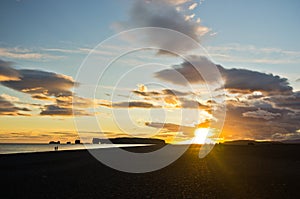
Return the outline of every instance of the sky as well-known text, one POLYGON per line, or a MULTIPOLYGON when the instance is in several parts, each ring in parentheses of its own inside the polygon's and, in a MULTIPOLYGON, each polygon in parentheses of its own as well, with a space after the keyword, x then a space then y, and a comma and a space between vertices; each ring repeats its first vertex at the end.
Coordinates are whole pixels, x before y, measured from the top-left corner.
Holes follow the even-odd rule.
POLYGON ((208 133, 207 141, 218 141, 240 139, 273 140, 300 139, 300 70, 299 15, 300 2, 296 0, 283 1, 207 0, 203 1, 185 0, 130 0, 94 1, 64 0, 60 1, 16 0, 2 0, 0 6, 0 142, 10 142, 21 143, 25 142, 46 143, 51 140, 72 141, 79 138, 89 143, 93 137, 112 137, 133 136, 162 138, 169 142, 180 142, 192 139, 199 131, 208 133), (178 32, 174 33, 147 29, 123 32, 142 27, 154 27, 171 29, 178 32), (185 40, 179 31, 190 39, 185 40), (200 45, 194 45, 191 41, 196 41, 200 45))

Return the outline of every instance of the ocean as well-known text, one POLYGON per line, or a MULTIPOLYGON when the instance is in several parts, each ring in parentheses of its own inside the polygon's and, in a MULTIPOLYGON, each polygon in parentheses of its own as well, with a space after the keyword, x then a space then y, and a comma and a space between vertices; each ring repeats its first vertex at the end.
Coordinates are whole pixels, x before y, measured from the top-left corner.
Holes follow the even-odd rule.
POLYGON ((58 146, 58 151, 71 150, 93 149, 102 148, 106 148, 125 147, 146 146, 149 144, 57 144, 22 144, 0 143, 0 154, 9 154, 24 153, 45 152, 54 151, 54 147, 58 146))

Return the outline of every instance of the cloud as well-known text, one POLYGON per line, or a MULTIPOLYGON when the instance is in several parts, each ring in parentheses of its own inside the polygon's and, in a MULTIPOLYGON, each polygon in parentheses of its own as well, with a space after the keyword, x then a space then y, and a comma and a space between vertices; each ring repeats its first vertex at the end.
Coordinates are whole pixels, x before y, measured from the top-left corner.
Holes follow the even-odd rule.
POLYGON ((250 64, 248 63, 267 64, 291 64, 300 63, 300 51, 291 51, 278 48, 259 48, 255 46, 251 45, 231 44, 220 46, 210 46, 206 47, 210 55, 216 60, 223 63, 225 62, 236 63, 245 63, 250 64))
POLYGON ((138 91, 141 92, 146 92, 147 91, 147 87, 143 84, 139 84, 138 87, 138 91))
MULTIPOLYGON (((181 4, 188 1, 143 1, 135 0, 129 14, 129 19, 127 22, 123 22, 115 23, 114 26, 119 31, 125 30, 133 28, 150 27, 154 27, 165 28, 177 31, 182 33, 199 42, 199 38, 209 32, 209 28, 201 25, 193 20, 186 20, 185 14, 176 10, 176 5, 181 4)), ((174 33, 174 38, 169 35, 163 34, 160 32, 149 30, 143 38, 147 44, 162 49, 159 53, 166 53, 164 50, 168 49, 176 52, 180 52, 184 53, 199 47, 197 45, 193 46, 185 44, 187 43, 181 39, 176 39, 176 35, 174 33)))
POLYGON ((213 83, 219 80, 214 73, 210 73, 210 69, 214 67, 218 68, 225 83, 225 87, 229 92, 236 93, 251 93, 255 91, 259 91, 271 94, 292 94, 292 88, 289 84, 288 79, 280 77, 276 75, 263 73, 244 69, 228 69, 224 68, 220 65, 216 65, 206 58, 199 56, 191 56, 191 58, 193 65, 189 62, 185 61, 179 65, 175 65, 168 69, 162 70, 154 73, 154 77, 174 84, 187 86, 188 84, 205 83, 213 83), (205 74, 205 80, 198 71, 205 74))
POLYGON ((194 132, 196 128, 197 127, 184 126, 176 124, 171 123, 167 123, 151 122, 146 122, 145 124, 146 126, 156 128, 161 129, 161 131, 168 132, 183 132, 185 136, 190 138, 194 136, 194 132))
POLYGON ((19 72, 16 69, 12 68, 13 63, 11 62, 7 62, 0 59, 0 82, 5 81, 12 81, 19 80, 20 76, 19 72))
POLYGON ((22 108, 15 106, 12 102, 8 101, 6 95, 2 94, 1 96, 0 94, 0 115, 15 116, 29 116, 31 115, 27 113, 25 113, 31 111, 27 108, 22 108))
POLYGON ((12 96, 4 93, 0 95, 1 97, 8 101, 13 102, 18 102, 19 100, 19 98, 12 96))
POLYGON ((192 94, 191 92, 184 92, 172 89, 163 89, 162 92, 164 95, 168 95, 179 96, 177 97, 182 96, 186 96, 192 94))
MULTIPOLYGON (((185 61, 179 65, 175 65, 168 69, 163 70, 153 73, 155 77, 161 80, 172 83, 176 85, 201 84, 206 83, 211 84, 215 81, 209 80, 205 82, 198 70, 202 71, 203 66, 210 64, 210 66, 218 68, 224 81, 224 86, 227 91, 227 98, 226 102, 227 106, 226 118, 223 131, 225 139, 260 139, 258 140, 274 139, 273 135, 277 134, 284 135, 291 137, 300 129, 300 96, 299 92, 294 92, 287 79, 276 75, 250 70, 233 68, 229 69, 225 68, 220 65, 216 65, 202 57, 192 56, 194 65, 185 61)), ((185 97, 180 99, 182 107, 191 107, 195 108, 200 106, 209 113, 211 108, 209 103, 203 104, 185 97)))
POLYGON ((14 69, 11 62, 7 62, 0 59, 0 77, 4 77, 0 83, 4 86, 24 93, 28 93, 33 95, 38 94, 42 94, 45 96, 53 96, 57 97, 62 96, 68 96, 72 95, 71 88, 77 85, 72 77, 57 73, 38 70, 28 69, 14 69))
POLYGON ((211 112, 211 106, 207 105, 205 105, 195 100, 185 99, 186 98, 181 98, 180 100, 181 104, 181 108, 197 109, 200 109, 205 110, 209 112, 211 112))
POLYGON ((205 121, 201 123, 194 126, 190 126, 180 125, 172 123, 168 123, 152 122, 146 122, 145 125, 149 127, 156 128, 165 133, 172 132, 177 133, 175 132, 180 132, 184 133, 182 134, 181 135, 186 138, 190 138, 194 137, 195 130, 198 128, 207 128, 210 126, 210 122, 209 120, 205 120, 205 121))
MULTIPOLYGON (((259 105, 257 105, 257 99, 254 100, 241 102, 237 104, 233 103, 227 103, 227 107, 226 118, 224 126, 223 131, 224 132, 222 136, 226 139, 249 139, 266 140, 275 139, 273 135, 279 134, 283 135, 287 135, 296 134, 298 129, 300 128, 299 119, 300 121, 300 116, 299 111, 287 109, 288 108, 276 108, 273 104, 269 104, 272 106, 264 106, 264 108, 259 108, 259 105)), ((266 99, 259 99, 259 101, 263 101, 266 99)))
MULTIPOLYGON (((80 116, 90 116, 94 114, 85 110, 86 108, 90 108, 97 104, 97 100, 94 100, 77 96, 75 95, 71 95, 73 96, 58 96, 53 99, 54 98, 49 98, 46 96, 39 96, 38 98, 42 100, 49 100, 55 102, 55 104, 47 105, 43 106, 40 115, 61 116, 73 116, 71 115, 80 116)), ((37 97, 36 94, 35 97, 37 97)))
POLYGON ((288 80, 279 76, 271 74, 262 73, 260 72, 243 69, 226 69, 221 66, 218 66, 219 69, 225 82, 225 88, 231 92, 236 93, 234 92, 241 93, 251 93, 255 91, 259 91, 264 92, 270 94, 292 94, 292 88, 289 84, 288 80))
POLYGON ((217 66, 205 57, 201 56, 190 56, 191 63, 187 61, 185 61, 178 65, 174 65, 169 69, 162 70, 154 73, 154 77, 158 78, 158 79, 172 83, 177 85, 181 85, 186 86, 190 84, 201 83, 205 83, 205 81, 208 81, 208 83, 213 83, 219 80, 216 73, 215 72, 212 68, 217 66), (205 80, 203 77, 201 74, 205 74, 205 80))
POLYGON ((57 105, 46 105, 41 112, 40 115, 58 116, 72 116, 74 111, 74 115, 79 116, 90 116, 91 114, 83 110, 76 110, 78 109, 72 110, 74 109, 70 108, 61 107, 57 105))
POLYGON ((46 100, 53 101, 54 99, 44 94, 33 94, 30 96, 34 99, 41 100, 46 100))
POLYGON ((172 89, 166 89, 154 91, 150 91, 138 89, 139 90, 133 90, 132 93, 134 93, 134 94, 146 97, 156 97, 173 96, 179 97, 181 96, 185 96, 193 94, 194 93, 188 92, 184 92, 172 89))
POLYGON ((61 58, 61 56, 56 56, 47 54, 43 54, 35 52, 32 52, 32 51, 28 49, 12 48, 0 48, 0 57, 3 57, 15 59, 26 59, 24 60, 33 59, 52 59, 61 58))
POLYGON ((281 95, 273 96, 271 97, 266 99, 266 101, 273 103, 276 108, 285 108, 291 110, 295 110, 300 111, 300 91, 296 92, 295 92, 289 95, 279 96, 281 95))
POLYGON ((197 7, 198 3, 194 2, 196 3, 192 3, 188 8, 189 10, 193 10, 197 7))
MULTIPOLYGON (((93 107, 96 103, 95 100, 93 100, 73 95, 74 96, 59 96, 54 99, 53 98, 49 98, 46 96, 39 96, 37 99, 54 101, 55 103, 56 104, 46 105, 41 108, 42 109, 39 115, 60 116, 90 116, 94 115, 92 113, 85 110, 87 108, 93 107)), ((37 98, 38 95, 33 96, 37 98)))
POLYGON ((161 108, 161 106, 155 105, 149 102, 141 101, 137 101, 123 102, 119 102, 111 103, 107 101, 101 101, 103 102, 98 104, 101 106, 102 106, 110 108, 161 108))
POLYGON ((12 80, 2 81, 1 84, 5 86, 21 92, 32 94, 43 94, 46 96, 56 96, 54 97, 63 96, 69 96, 73 94, 70 90, 75 84, 74 80, 70 77, 65 75, 49 72, 37 70, 26 70, 17 70, 19 77, 18 81, 12 80))
POLYGON ((279 140, 293 140, 300 139, 300 133, 298 132, 296 133, 287 133, 285 134, 281 133, 277 133, 273 135, 272 134, 272 139, 279 140))
MULTIPOLYGON (((75 95, 71 90, 74 86, 78 85, 73 79, 72 77, 57 73, 38 70, 18 69, 18 70, 13 68, 11 63, 0 60, 0 74, 3 81, 0 81, 0 84, 7 87, 23 93, 30 94, 33 99, 53 102, 56 104, 46 105, 39 105, 42 109, 40 115, 65 116, 72 115, 73 111, 77 116, 85 115, 89 115, 91 114, 82 109, 92 107, 96 104, 93 100, 81 97, 75 95)), ((29 109, 21 109, 15 106, 10 102, 13 100, 12 98, 8 99, 9 96, 5 95, 1 95, 2 99, 2 108, 2 114, 18 115, 23 114, 17 111, 29 111, 29 109), (6 99, 6 102, 4 103, 3 99, 6 99)))
POLYGON ((149 2, 155 1, 159 1, 167 3, 171 5, 181 5, 191 1, 193 0, 150 0, 149 2))
POLYGON ((207 111, 209 114, 212 110, 212 104, 211 103, 203 104, 194 99, 195 93, 189 92, 184 92, 172 89, 153 90, 151 91, 143 91, 143 92, 139 89, 132 91, 132 92, 146 100, 150 101, 154 101, 161 104, 161 106, 165 108, 192 109, 199 109, 207 111))
POLYGON ((260 119, 269 120, 273 119, 277 117, 279 117, 282 115, 279 113, 274 113, 270 112, 260 109, 259 109, 255 111, 249 111, 242 114, 242 116, 246 117, 250 117, 260 119))
POLYGON ((138 90, 131 91, 135 94, 140 96, 144 99, 150 101, 154 101, 158 103, 162 103, 162 106, 165 105, 164 107, 167 108, 174 108, 195 109, 200 109, 205 110, 209 112, 211 112, 211 106, 210 104, 206 105, 202 104, 196 100, 192 99, 195 94, 191 92, 185 92, 179 91, 172 89, 166 89, 151 91, 142 91, 138 90))

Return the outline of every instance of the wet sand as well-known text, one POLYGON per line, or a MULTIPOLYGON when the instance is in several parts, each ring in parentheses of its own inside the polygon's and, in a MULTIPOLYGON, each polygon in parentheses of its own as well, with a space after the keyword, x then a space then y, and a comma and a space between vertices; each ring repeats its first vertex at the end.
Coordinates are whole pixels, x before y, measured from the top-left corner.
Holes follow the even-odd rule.
MULTIPOLYGON (((198 159, 199 146, 193 146, 180 158, 169 166, 157 171, 141 174, 130 174, 114 170, 100 163, 90 155, 88 151, 66 151, 24 154, 0 155, 1 198, 78 198, 82 199, 95 198, 300 198, 300 145, 277 145, 255 146, 239 146, 217 145, 209 155, 203 159, 198 159)), ((129 150, 141 152, 149 147, 136 147, 129 150)))

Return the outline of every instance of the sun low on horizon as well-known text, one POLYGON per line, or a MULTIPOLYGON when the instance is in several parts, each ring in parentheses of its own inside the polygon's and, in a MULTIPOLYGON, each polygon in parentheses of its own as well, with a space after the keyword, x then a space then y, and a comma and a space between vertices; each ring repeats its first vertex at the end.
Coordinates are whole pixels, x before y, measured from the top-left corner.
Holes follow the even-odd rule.
POLYGON ((199 128, 197 129, 196 129, 195 133, 195 137, 193 141, 193 143, 198 144, 205 144, 212 143, 212 139, 211 141, 208 137, 207 139, 208 134, 209 136, 210 130, 209 128, 199 128))

